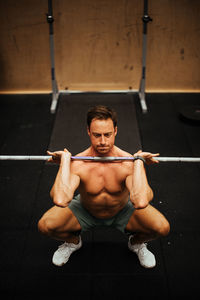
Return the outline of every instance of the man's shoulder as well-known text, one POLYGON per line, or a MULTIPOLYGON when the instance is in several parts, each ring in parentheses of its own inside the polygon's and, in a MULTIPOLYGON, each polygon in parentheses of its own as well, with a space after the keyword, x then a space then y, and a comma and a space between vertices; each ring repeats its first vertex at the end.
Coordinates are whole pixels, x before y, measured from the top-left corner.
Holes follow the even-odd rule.
MULTIPOLYGON (((72 167, 72 172, 73 172, 78 175, 79 175, 82 170, 86 168, 83 168, 87 165, 84 162, 84 160, 73 160, 71 165, 72 167)), ((81 157, 90 156, 89 148, 75 155, 76 157, 81 156, 81 157)))
POLYGON ((76 156, 90 156, 89 148, 75 155, 76 156))
MULTIPOLYGON (((122 170, 121 168, 123 165, 126 174, 129 175, 131 175, 133 170, 133 165, 132 161, 122 161, 120 166, 120 170, 122 170)), ((117 147, 117 149, 118 151, 116 156, 123 157, 127 157, 132 156, 134 155, 117 147)))
POLYGON ((121 157, 132 156, 132 154, 128 153, 130 152, 125 151, 120 148, 116 146, 115 147, 117 148, 115 148, 117 156, 121 157))

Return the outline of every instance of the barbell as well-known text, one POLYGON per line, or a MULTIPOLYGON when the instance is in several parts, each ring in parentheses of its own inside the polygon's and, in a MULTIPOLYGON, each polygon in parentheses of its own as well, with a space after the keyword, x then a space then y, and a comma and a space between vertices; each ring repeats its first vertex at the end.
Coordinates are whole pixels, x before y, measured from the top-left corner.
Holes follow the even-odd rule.
MULTIPOLYGON (((84 156, 71 156, 71 160, 80 160, 89 161, 100 162, 129 161, 134 161, 136 158, 132 156, 124 157, 114 157, 110 156, 106 157, 102 157, 84 156)), ((46 161, 52 157, 52 156, 26 155, 0 155, 0 160, 8 161, 16 161, 18 160, 22 161, 26 160, 35 161, 46 161)), ((154 157, 157 161, 162 162, 200 162, 200 157, 154 157)))

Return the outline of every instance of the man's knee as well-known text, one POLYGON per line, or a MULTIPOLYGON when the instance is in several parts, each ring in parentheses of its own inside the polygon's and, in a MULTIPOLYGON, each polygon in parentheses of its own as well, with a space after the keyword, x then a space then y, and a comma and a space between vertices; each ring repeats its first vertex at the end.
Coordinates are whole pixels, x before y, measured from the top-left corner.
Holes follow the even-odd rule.
POLYGON ((165 219, 164 220, 160 220, 159 223, 158 221, 155 227, 155 231, 158 236, 160 237, 164 237, 168 235, 170 231, 170 226, 169 222, 165 219))
POLYGON ((38 223, 38 228, 39 232, 40 232, 45 235, 51 235, 53 231, 54 232, 56 231, 56 227, 53 220, 50 218, 41 218, 38 223))

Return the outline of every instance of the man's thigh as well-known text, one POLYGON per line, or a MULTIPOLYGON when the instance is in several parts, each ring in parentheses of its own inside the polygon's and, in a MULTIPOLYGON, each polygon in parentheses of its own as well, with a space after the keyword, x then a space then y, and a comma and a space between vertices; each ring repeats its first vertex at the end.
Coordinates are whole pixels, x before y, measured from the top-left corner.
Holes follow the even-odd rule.
POLYGON ((148 233, 154 231, 159 231, 163 226, 167 226, 168 222, 162 213, 160 213, 157 209, 150 205, 149 204, 146 208, 137 210, 134 210, 133 214, 132 214, 126 227, 126 231, 127 230, 131 232, 141 232, 148 233))
POLYGON ((48 210, 43 216, 42 219, 45 220, 46 220, 52 224, 51 226, 55 228, 56 230, 73 232, 82 230, 81 229, 81 227, 77 219, 70 209, 68 207, 64 208, 58 207, 59 206, 54 206, 48 210))

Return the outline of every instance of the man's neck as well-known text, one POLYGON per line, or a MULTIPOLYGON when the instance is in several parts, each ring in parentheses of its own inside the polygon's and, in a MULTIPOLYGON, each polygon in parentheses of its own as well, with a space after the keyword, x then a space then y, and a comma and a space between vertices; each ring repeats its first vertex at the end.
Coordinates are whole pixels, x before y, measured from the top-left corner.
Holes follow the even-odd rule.
POLYGON ((110 148, 110 151, 105 153, 100 153, 97 151, 91 146, 89 149, 89 151, 91 154, 91 156, 105 157, 110 156, 116 156, 116 146, 113 146, 111 150, 110 148))

